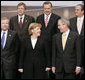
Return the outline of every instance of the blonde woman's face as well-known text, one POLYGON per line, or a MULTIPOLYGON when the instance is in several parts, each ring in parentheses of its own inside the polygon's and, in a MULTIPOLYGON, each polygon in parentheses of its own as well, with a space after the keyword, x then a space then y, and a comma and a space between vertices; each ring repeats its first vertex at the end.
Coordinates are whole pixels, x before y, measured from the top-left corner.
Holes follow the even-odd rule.
POLYGON ((39 27, 37 27, 33 29, 32 32, 34 35, 39 36, 40 36, 41 32, 41 28, 39 27))

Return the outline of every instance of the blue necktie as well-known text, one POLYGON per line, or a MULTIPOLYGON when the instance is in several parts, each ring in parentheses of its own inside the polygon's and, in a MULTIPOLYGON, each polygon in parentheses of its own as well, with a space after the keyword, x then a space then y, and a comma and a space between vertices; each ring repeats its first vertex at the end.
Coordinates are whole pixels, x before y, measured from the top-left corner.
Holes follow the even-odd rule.
POLYGON ((5 33, 4 31, 2 37, 1 42, 1 46, 3 50, 4 47, 4 43, 5 37, 5 33))

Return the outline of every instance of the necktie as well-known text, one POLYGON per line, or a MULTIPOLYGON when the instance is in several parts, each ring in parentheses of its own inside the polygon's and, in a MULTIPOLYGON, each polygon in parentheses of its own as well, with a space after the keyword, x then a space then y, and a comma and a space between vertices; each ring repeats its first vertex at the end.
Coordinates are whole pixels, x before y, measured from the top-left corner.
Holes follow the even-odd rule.
POLYGON ((78 28, 78 32, 80 35, 82 26, 81 23, 81 19, 79 19, 78 28))
POLYGON ((64 34, 62 38, 62 45, 64 51, 65 48, 66 38, 66 34, 64 34))
POLYGON ((46 16, 45 23, 46 28, 47 27, 48 21, 48 16, 46 16))
POLYGON ((22 28, 22 17, 20 18, 19 27, 22 28))
POLYGON ((2 37, 1 41, 1 45, 2 49, 4 48, 4 44, 5 38, 5 33, 4 31, 2 37))

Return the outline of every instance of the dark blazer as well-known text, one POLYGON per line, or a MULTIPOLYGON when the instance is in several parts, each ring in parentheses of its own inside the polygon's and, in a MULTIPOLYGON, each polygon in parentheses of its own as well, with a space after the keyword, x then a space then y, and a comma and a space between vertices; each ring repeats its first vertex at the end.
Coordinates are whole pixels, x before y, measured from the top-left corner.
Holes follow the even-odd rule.
MULTIPOLYGON (((71 18, 70 21, 70 28, 73 32, 74 31, 78 33, 77 26, 77 17, 73 17, 75 18, 71 18)), ((84 37, 84 21, 83 19, 83 23, 81 31, 80 36, 84 37)))
POLYGON ((65 48, 64 52, 62 46, 62 35, 63 34, 59 33, 58 34, 53 36, 52 47, 52 66, 56 67, 56 72, 62 72, 63 70, 67 73, 75 73, 76 66, 81 66, 81 55, 80 44, 79 40, 80 41, 77 33, 70 31, 69 35, 68 36, 65 48))
POLYGON ((49 46, 48 44, 47 46, 48 42, 47 44, 47 39, 46 39, 43 37, 39 37, 36 44, 35 48, 33 50, 30 37, 27 37, 27 38, 23 40, 21 50, 21 52, 19 64, 19 68, 23 68, 24 69, 23 76, 22 78, 25 79, 45 79, 46 74, 45 73, 45 69, 46 67, 50 67, 50 56, 49 51, 50 53, 49 46))
POLYGON ((17 55, 16 57, 17 53, 16 55, 17 51, 18 43, 18 39, 17 35, 15 31, 8 30, 7 38, 6 43, 4 49, 1 49, 1 75, 2 77, 4 72, 4 74, 6 79, 13 79, 14 77, 12 76, 15 76, 15 71, 17 67, 16 63, 16 59, 17 55))
POLYGON ((30 24, 30 23, 35 22, 34 18, 30 16, 26 15, 25 16, 23 23, 22 28, 19 27, 18 19, 18 15, 13 17, 10 19, 10 29, 16 31, 17 31, 18 35, 21 41, 21 39, 23 39, 27 34, 28 36, 28 28, 30 24))
MULTIPOLYGON (((79 35, 81 42, 81 49, 82 53, 81 51, 82 55, 82 59, 83 63, 82 63, 84 66, 84 56, 83 58, 84 54, 84 21, 83 19, 83 23, 80 35, 79 35)), ((77 26, 77 17, 73 17, 75 18, 71 18, 70 21, 70 28, 73 32, 74 31, 78 33, 77 26)))
POLYGON ((58 19, 60 19, 60 16, 56 15, 57 14, 52 13, 50 19, 48 23, 47 28, 45 27, 44 14, 41 15, 37 17, 36 22, 41 23, 42 27, 41 29, 42 31, 42 35, 47 36, 49 36, 50 41, 51 40, 53 35, 54 35, 54 34, 59 32, 57 25, 58 19))

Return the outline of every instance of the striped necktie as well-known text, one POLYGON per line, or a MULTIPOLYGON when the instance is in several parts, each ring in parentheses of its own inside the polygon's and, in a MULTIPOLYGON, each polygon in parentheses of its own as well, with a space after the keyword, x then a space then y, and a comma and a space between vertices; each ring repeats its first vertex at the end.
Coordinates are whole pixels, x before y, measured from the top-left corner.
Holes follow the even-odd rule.
POLYGON ((22 17, 20 18, 19 27, 22 28, 22 17))
POLYGON ((4 31, 2 36, 1 43, 1 47, 3 50, 4 46, 5 37, 5 33, 4 31))
POLYGON ((62 45, 64 51, 65 48, 66 38, 66 34, 64 34, 62 38, 62 45))
POLYGON ((47 27, 48 21, 48 16, 46 16, 45 23, 45 27, 47 27))

